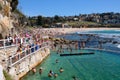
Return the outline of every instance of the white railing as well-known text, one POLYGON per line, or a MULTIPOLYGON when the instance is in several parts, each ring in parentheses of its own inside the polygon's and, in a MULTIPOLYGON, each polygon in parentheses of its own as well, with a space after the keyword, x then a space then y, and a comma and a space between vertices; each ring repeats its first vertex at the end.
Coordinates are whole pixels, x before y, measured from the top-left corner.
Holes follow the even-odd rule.
POLYGON ((24 39, 23 37, 21 41, 21 38, 17 38, 9 40, 7 39, 1 39, 0 42, 0 49, 5 49, 12 46, 17 46, 17 44, 22 43, 27 43, 28 38, 24 37, 24 39))
POLYGON ((23 52, 18 52, 14 55, 12 55, 8 60, 7 58, 7 63, 9 67, 10 67, 18 63, 29 56, 33 55, 35 53, 40 50, 44 50, 45 48, 49 47, 50 42, 48 41, 49 42, 45 42, 39 45, 36 45, 32 47, 22 51, 23 52))

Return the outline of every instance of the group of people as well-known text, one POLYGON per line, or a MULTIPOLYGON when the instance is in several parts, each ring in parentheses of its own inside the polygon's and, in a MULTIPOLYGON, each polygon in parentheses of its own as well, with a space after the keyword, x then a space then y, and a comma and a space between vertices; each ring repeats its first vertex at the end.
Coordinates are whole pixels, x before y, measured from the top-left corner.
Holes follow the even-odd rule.
POLYGON ((12 45, 13 41, 13 39, 10 33, 8 36, 5 36, 6 41, 5 44, 7 46, 12 45))
POLYGON ((55 49, 57 52, 57 54, 62 53, 66 52, 64 51, 66 50, 70 52, 71 54, 75 48, 76 51, 78 49, 78 45, 77 42, 74 44, 57 44, 59 45, 54 44, 57 46, 52 45, 54 46, 53 49, 55 48, 55 49), (65 47, 64 48, 64 46, 65 46, 65 47))
MULTIPOLYGON (((55 78, 59 75, 56 73, 54 73, 51 69, 48 74, 48 77, 53 77, 55 78)), ((39 72, 40 76, 43 72, 43 68, 41 67, 40 67, 39 72)), ((36 68, 32 68, 32 71, 34 75, 37 71, 36 68)), ((59 69, 60 74, 61 73, 64 71, 62 67, 59 69)))
MULTIPOLYGON (((55 79, 58 75, 57 73, 54 73, 51 69, 48 74, 48 77, 50 77, 54 76, 55 79)), ((59 69, 60 74, 61 73, 64 71, 62 67, 59 69)))
MULTIPOLYGON (((40 66, 39 72, 40 76, 42 74, 43 70, 42 66, 41 68, 40 66)), ((32 68, 33 75, 34 74, 37 72, 36 68, 32 68)))
MULTIPOLYGON (((5 46, 8 46, 14 44, 15 45, 19 43, 23 44, 22 43, 28 38, 27 34, 28 35, 27 33, 23 32, 22 32, 18 34, 10 34, 5 36, 5 46)), ((29 37, 31 36, 29 33, 29 37)))
POLYGON ((12 57, 12 63, 13 63, 26 55, 27 55, 34 52, 40 48, 45 46, 50 44, 45 43, 47 44, 42 44, 44 43, 48 41, 48 40, 43 39, 41 33, 40 32, 36 33, 33 32, 35 31, 32 32, 22 32, 17 35, 15 35, 13 39, 15 39, 15 42, 13 41, 15 44, 17 41, 17 48, 15 52, 16 52, 15 56, 12 57))

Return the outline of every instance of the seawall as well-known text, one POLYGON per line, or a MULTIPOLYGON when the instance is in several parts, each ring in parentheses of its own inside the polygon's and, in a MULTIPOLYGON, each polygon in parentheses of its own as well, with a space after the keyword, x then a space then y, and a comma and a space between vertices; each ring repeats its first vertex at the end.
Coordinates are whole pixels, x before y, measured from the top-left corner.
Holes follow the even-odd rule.
POLYGON ((24 76, 34 67, 41 63, 50 53, 50 49, 48 48, 43 48, 45 49, 40 49, 37 51, 33 53, 29 56, 28 56, 22 60, 18 63, 14 65, 11 67, 10 66, 9 72, 13 79, 16 80, 20 80, 20 78, 24 76))

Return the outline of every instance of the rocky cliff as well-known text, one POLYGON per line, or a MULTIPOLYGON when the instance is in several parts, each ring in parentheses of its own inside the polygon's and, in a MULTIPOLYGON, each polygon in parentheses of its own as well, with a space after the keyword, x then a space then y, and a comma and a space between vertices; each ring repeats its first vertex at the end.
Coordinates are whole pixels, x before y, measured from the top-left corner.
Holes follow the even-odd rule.
POLYGON ((10 0, 0 0, 0 39, 6 38, 5 37, 5 36, 13 33, 14 29, 13 23, 14 21, 12 17, 10 16, 12 15, 11 12, 12 9, 10 5, 10 0))

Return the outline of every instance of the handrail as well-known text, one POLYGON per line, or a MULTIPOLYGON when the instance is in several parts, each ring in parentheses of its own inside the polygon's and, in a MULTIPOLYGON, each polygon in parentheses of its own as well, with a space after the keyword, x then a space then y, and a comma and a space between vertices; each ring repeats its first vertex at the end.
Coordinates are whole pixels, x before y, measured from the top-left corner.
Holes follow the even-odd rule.
MULTIPOLYGON (((49 46, 45 46, 45 47, 39 49, 34 52, 31 53, 22 58, 17 61, 13 63, 8 67, 10 67, 18 63, 24 59, 32 55, 34 55, 32 54, 40 50, 48 47, 49 46)), ((12 60, 12 58, 9 59, 12 60)))
POLYGON ((9 67, 10 67, 18 63, 22 60, 28 57, 29 56, 34 55, 32 54, 47 47, 49 47, 48 43, 49 45, 49 42, 45 42, 39 45, 36 45, 32 47, 27 49, 28 50, 24 50, 21 52, 16 53, 18 54, 13 55, 8 59, 6 60, 10 63, 8 63, 9 67), (43 47, 40 47, 41 46, 43 47))
MULTIPOLYGON (((12 44, 10 44, 10 40, 7 39, 1 39, 0 42, 0 49, 3 48, 5 49, 6 48, 13 46, 17 46, 17 43, 18 45, 20 40, 20 43, 22 38, 12 38, 11 40, 15 42, 12 42, 12 44)), ((23 43, 27 43, 26 42, 25 40, 29 38, 27 37, 23 37, 24 41, 23 39, 23 43)))

